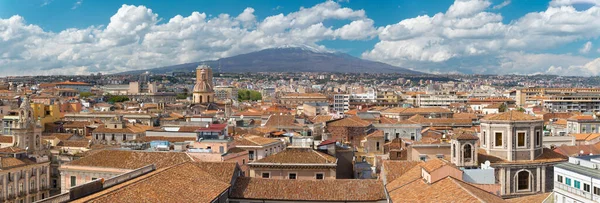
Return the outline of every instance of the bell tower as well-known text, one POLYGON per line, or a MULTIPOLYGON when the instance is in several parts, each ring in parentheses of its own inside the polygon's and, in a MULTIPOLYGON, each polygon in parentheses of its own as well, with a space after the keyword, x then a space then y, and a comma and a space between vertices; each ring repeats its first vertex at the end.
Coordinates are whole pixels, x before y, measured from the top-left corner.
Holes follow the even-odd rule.
POLYGON ((34 153, 42 149, 41 139, 42 127, 38 118, 37 122, 33 117, 33 111, 31 107, 31 103, 28 95, 25 95, 21 103, 19 110, 19 117, 17 122, 13 125, 11 130, 16 141, 15 146, 23 149, 27 149, 28 153, 34 153))
POLYGON ((202 104, 215 102, 214 101, 213 78, 213 74, 212 70, 209 66, 205 65, 200 65, 196 70, 196 83, 193 90, 193 103, 202 103, 202 104))
POLYGON ((459 132, 456 134, 452 135, 450 142, 451 146, 451 162, 459 167, 472 168, 478 166, 478 158, 477 151, 479 147, 477 143, 478 137, 474 133, 470 132, 459 132))

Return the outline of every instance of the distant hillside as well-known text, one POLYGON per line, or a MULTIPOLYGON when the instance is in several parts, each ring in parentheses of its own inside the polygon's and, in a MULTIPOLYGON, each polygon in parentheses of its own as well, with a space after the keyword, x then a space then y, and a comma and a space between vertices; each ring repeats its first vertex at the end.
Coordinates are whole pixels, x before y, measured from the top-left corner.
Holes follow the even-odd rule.
POLYGON ((147 70, 129 71, 120 74, 137 74, 149 71, 152 73, 162 74, 170 72, 192 72, 199 64, 206 64, 212 67, 215 72, 329 72, 352 73, 390 73, 413 74, 421 74, 423 73, 383 63, 360 59, 347 54, 339 53, 321 52, 310 49, 294 47, 290 48, 273 48, 211 61, 205 61, 162 67, 147 70))

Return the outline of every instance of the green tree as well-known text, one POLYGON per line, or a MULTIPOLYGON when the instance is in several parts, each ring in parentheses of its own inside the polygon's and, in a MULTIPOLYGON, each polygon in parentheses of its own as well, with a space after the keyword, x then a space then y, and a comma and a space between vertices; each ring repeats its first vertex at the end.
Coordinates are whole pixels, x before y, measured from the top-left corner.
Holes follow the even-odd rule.
POLYGON ((506 112, 507 110, 507 106, 504 102, 499 108, 499 112, 506 112))
POLYGON ((78 95, 82 98, 87 98, 93 96, 94 94, 90 92, 82 92, 78 95))
POLYGON ((176 95, 176 99, 187 99, 188 95, 187 93, 180 93, 176 95))
POLYGON ((125 96, 117 95, 109 95, 107 101, 107 102, 111 103, 115 103, 120 102, 129 101, 129 98, 125 96))
POLYGON ((238 90, 238 100, 243 101, 255 101, 262 100, 262 96, 260 92, 252 90, 244 89, 240 90, 238 90))

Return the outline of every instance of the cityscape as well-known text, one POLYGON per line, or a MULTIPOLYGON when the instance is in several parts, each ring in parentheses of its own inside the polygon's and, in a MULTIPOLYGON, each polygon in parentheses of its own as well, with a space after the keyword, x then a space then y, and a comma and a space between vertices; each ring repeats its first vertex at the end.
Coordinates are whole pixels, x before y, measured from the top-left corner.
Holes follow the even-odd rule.
POLYGON ((388 202, 592 203, 600 201, 600 49, 593 50, 600 33, 600 1, 559 0, 532 2, 474 0, 438 1, 315 1, 249 2, 230 0, 219 2, 143 2, 121 1, 45 0, 33 1, 0 0, 0 202, 25 203, 100 202, 208 202, 212 203, 303 202, 388 202), (110 24, 100 25, 94 18, 110 17, 110 24), (66 24, 63 18, 80 18, 66 24), (177 13, 193 11, 187 18, 177 13), (390 24, 388 17, 401 19, 390 24))

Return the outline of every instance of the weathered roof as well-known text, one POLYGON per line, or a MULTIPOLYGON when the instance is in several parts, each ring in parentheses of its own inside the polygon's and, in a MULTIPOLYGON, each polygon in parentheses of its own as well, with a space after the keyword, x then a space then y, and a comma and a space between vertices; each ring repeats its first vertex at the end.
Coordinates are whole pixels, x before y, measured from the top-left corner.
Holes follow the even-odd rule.
POLYGON ((157 168, 163 168, 187 161, 191 161, 192 160, 187 154, 178 152, 144 152, 138 151, 116 150, 103 150, 98 152, 73 161, 66 165, 97 167, 129 169, 136 169, 151 164, 155 164, 157 168))
POLYGON ((382 182, 378 180, 343 179, 321 180, 300 180, 278 179, 265 179, 257 178, 239 177, 234 186, 230 198, 235 199, 241 199, 293 201, 349 201, 349 202, 386 200, 382 182))
POLYGON ((534 116, 519 111, 513 110, 514 111, 509 111, 497 114, 492 114, 488 115, 481 120, 496 121, 542 121, 542 119, 540 119, 534 116))
POLYGON ((235 145, 238 146, 263 146, 280 142, 282 141, 278 139, 268 138, 266 138, 261 136, 253 135, 245 135, 235 140, 235 145))
POLYGON ((330 127, 366 127, 370 125, 371 125, 371 123, 367 121, 361 119, 357 116, 351 116, 349 117, 337 120, 335 120, 327 122, 327 126, 330 127))
POLYGON ((287 148, 281 152, 271 155, 259 160, 255 161, 249 164, 258 163, 265 163, 288 164, 331 164, 336 163, 337 159, 330 155, 323 153, 317 151, 310 148, 287 148))
POLYGON ((76 202, 120 202, 126 199, 129 202, 211 202, 216 199, 229 188, 235 171, 235 164, 221 162, 217 163, 207 162, 198 163, 188 162, 184 162, 170 167, 157 170, 109 188, 100 192, 75 201, 76 202))

